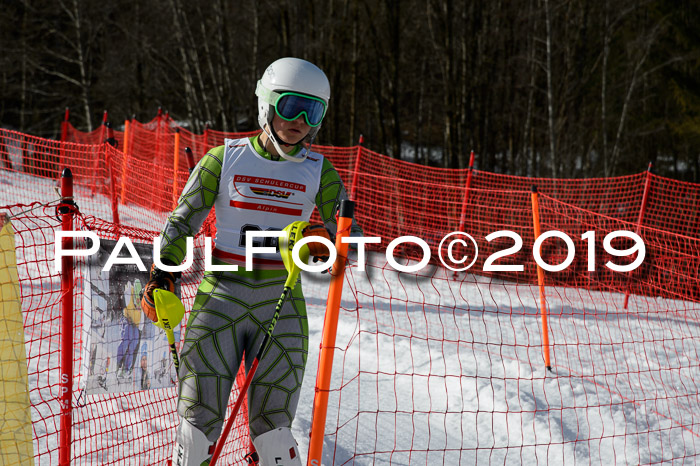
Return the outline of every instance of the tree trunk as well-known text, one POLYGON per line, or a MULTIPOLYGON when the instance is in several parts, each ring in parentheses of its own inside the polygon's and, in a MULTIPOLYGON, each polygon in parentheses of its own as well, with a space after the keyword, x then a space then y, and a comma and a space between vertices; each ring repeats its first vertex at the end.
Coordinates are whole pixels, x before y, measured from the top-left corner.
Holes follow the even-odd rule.
MULTIPOLYGON (((426 67, 426 61, 423 61, 421 65, 418 94, 416 108, 416 119, 415 154, 415 162, 420 163, 422 158, 421 154, 423 143, 423 122, 425 85, 426 67)), ((427 166, 428 162, 428 159, 426 155, 424 162, 427 166)))
POLYGON ((610 171, 605 176, 612 176, 615 172, 617 167, 618 159, 621 150, 623 131, 627 116, 631 98, 639 78, 640 71, 648 56, 652 45, 656 39, 656 33, 661 25, 657 25, 655 29, 640 39, 644 41, 642 56, 636 62, 625 97, 617 130, 614 144, 612 149, 611 162, 609 167, 610 171))
POLYGON ((350 111, 349 118, 349 132, 348 136, 349 146, 355 143, 357 119, 356 111, 357 91, 358 65, 359 56, 358 37, 359 22, 357 6, 357 2, 352 2, 352 15, 351 64, 350 89, 349 104, 350 111))
POLYGON ((526 173, 527 176, 537 176, 535 160, 535 152, 533 144, 532 130, 533 113, 536 84, 536 72, 537 68, 536 63, 536 39, 538 31, 538 25, 537 16, 533 14, 534 9, 533 4, 534 0, 529 1, 528 16, 533 18, 532 32, 529 36, 528 45, 529 43, 528 53, 529 73, 529 82, 526 111, 524 122, 523 135, 523 153, 526 157, 527 168, 526 173))
POLYGON ((603 49, 601 72, 601 133, 602 143, 601 154, 603 162, 604 173, 607 177, 609 172, 608 161, 607 118, 607 83, 608 61, 610 50, 610 39, 609 2, 606 0, 604 3, 604 26, 603 49))
POLYGON ((400 159, 402 142, 400 110, 399 103, 401 90, 400 85, 401 80, 400 75, 401 37, 400 31, 401 25, 400 6, 400 2, 396 1, 389 1, 389 17, 391 34, 392 74, 391 105, 392 109, 393 131, 392 153, 394 157, 400 159))
POLYGON ((197 105, 193 82, 192 81, 192 74, 189 63, 184 37, 182 32, 183 26, 180 20, 180 13, 178 0, 170 0, 170 4, 172 12, 173 22, 173 30, 175 38, 175 43, 182 61, 182 76, 185 93, 185 103, 187 111, 187 116, 189 121, 195 123, 195 117, 194 110, 197 105))
POLYGON ((547 81, 547 88, 546 92, 547 96, 548 120, 549 138, 549 146, 551 170, 551 175, 554 179, 558 177, 558 164, 556 158, 555 144, 556 138, 554 122, 553 101, 552 72, 552 56, 551 45, 552 39, 550 19, 550 15, 549 0, 544 0, 546 35, 546 64, 545 69, 547 81))

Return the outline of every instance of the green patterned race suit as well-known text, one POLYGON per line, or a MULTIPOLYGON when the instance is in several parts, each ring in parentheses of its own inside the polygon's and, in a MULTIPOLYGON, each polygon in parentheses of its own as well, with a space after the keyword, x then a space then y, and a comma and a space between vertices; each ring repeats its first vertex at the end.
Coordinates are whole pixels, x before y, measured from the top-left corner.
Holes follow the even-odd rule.
MULTIPOLYGON (((274 313, 275 306, 282 292, 287 273, 283 270, 246 271, 240 266, 237 272, 206 272, 198 290, 188 322, 181 354, 178 413, 202 431, 212 443, 219 437, 231 390, 244 351, 248 370, 256 354, 274 313)), ((248 393, 251 438, 278 427, 290 427, 296 411, 308 350, 308 329, 305 303, 299 282, 282 308, 269 349, 262 357, 248 393)), ((184 258, 186 237, 196 235, 213 205, 218 194, 224 151, 224 145, 210 150, 197 165, 187 183, 176 208, 169 217, 164 229, 161 256, 180 264, 184 258)), ((325 159, 316 204, 326 227, 333 232, 337 231, 335 215, 341 200, 347 198, 340 177, 330 162, 325 159)), ((253 144, 259 154, 270 159, 270 155, 263 151, 255 137, 253 144)), ((362 232, 354 223, 353 233, 362 232)))

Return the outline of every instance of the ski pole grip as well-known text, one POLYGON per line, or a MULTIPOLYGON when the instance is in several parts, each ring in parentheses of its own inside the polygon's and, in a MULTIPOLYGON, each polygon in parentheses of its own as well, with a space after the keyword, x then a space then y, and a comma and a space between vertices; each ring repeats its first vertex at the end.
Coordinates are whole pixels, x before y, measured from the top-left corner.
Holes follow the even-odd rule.
POLYGON ((353 218, 354 214, 354 208, 355 204, 354 201, 345 199, 341 201, 339 209, 339 217, 348 218, 353 218))

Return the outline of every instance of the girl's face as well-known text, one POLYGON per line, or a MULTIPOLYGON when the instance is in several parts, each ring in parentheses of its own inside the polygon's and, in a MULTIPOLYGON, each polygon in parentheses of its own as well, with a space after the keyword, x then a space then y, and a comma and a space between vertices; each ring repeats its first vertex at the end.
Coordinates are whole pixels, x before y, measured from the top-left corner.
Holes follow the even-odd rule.
POLYGON ((302 141, 307 136, 311 129, 311 127, 307 124, 303 115, 301 115, 296 119, 292 121, 288 121, 284 120, 275 114, 272 123, 274 129, 276 133, 284 142, 295 145, 302 141))

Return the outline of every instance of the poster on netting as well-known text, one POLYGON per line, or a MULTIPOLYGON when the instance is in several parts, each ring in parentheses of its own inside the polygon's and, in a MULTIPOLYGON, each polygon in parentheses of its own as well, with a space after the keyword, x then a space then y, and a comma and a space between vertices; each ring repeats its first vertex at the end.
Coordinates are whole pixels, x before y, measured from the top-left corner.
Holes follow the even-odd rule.
MULTIPOLYGON (((117 242, 110 240, 101 240, 99 251, 88 258, 84 276, 83 352, 81 374, 86 375, 82 377, 80 383, 87 395, 133 391, 172 387, 176 385, 177 380, 174 365, 165 332, 154 325, 141 309, 140 302, 144 287, 148 280, 152 259, 152 245, 132 243, 148 271, 140 271, 135 264, 113 264, 108 272, 102 270, 117 242)), ((130 257, 127 248, 122 248, 118 257, 130 257)), ((174 331, 176 343, 180 336, 180 325, 174 331)))

